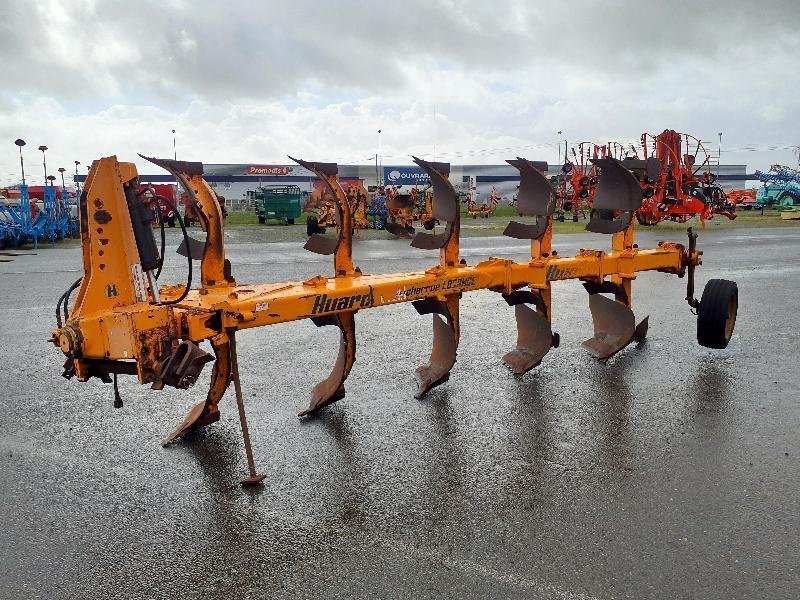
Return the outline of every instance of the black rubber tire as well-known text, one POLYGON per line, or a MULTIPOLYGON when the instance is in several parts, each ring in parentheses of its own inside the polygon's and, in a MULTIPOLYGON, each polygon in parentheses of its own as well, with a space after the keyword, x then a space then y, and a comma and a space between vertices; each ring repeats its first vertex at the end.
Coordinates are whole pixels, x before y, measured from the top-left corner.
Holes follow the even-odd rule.
POLYGON ((289 225, 293 225, 295 224, 295 220, 294 218, 290 218, 287 220, 287 224, 289 225))
POLYGON ((800 204, 800 195, 794 192, 788 191, 780 194, 780 195, 777 199, 777 203, 782 205, 787 198, 791 199, 793 205, 800 204))
POLYGON ((427 231, 433 230, 435 225, 435 222, 432 218, 431 220, 425 221, 423 224, 424 229, 429 230, 427 231))
POLYGON ((738 307, 738 287, 735 282, 722 279, 712 279, 707 282, 703 292, 698 310, 697 329, 697 339, 699 344, 705 347, 717 349, 723 349, 727 347, 734 330, 738 307))
POLYGON ((259 224, 265 224, 266 222, 266 221, 265 217, 261 216, 258 216, 258 220, 259 224))
POLYGON ((307 234, 309 237, 317 233, 319 229, 318 223, 318 219, 315 215, 310 215, 307 219, 306 224, 307 234))
POLYGON ((571 212, 573 207, 572 202, 568 201, 567 201, 563 203, 562 209, 566 212, 571 212))
POLYGON ((167 218, 167 223, 170 228, 174 228, 176 224, 176 219, 174 216, 172 217, 167 218))

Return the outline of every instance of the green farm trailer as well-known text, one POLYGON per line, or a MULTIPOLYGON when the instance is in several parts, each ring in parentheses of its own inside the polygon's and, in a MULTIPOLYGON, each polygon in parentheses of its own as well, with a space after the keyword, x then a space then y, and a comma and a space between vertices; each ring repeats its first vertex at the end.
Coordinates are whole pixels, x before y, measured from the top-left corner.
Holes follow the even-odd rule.
POLYGON ((264 224, 269 220, 277 220, 285 224, 292 225, 301 214, 303 199, 303 194, 297 185, 285 185, 283 186, 266 186, 257 188, 252 194, 259 223, 264 224))

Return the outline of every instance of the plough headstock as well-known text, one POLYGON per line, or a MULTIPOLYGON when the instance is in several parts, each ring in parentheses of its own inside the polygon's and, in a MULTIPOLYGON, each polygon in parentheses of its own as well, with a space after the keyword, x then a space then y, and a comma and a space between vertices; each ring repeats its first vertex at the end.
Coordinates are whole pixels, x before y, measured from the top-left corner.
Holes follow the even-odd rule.
MULTIPOLYGON (((151 229, 142 228, 142 200, 135 194, 136 167, 109 157, 94 162, 81 202, 84 273, 75 303, 53 334, 53 340, 67 357, 65 376, 85 381, 95 376, 108 383, 119 374, 136 375, 140 382, 183 389, 194 384, 204 364, 213 360, 211 383, 206 399, 194 407, 165 443, 219 419, 218 403, 233 380, 251 474, 244 483, 255 483, 264 478, 255 472, 239 380, 235 334, 238 330, 309 318, 318 326, 333 325, 341 331, 338 355, 329 376, 313 388, 309 405, 300 415, 310 415, 345 396, 344 383, 356 360, 355 314, 360 310, 410 301, 419 314, 433 315, 433 346, 428 363, 417 369, 417 398, 448 380, 456 359, 460 335, 459 300, 464 292, 487 290, 500 293, 515 312, 517 327, 516 347, 502 358, 515 374, 522 375, 540 363, 551 348, 559 346, 559 336, 552 331, 551 287, 554 281, 576 279, 584 282, 594 323, 594 336, 583 343, 593 355, 604 360, 646 334, 647 320, 636 326, 632 310, 631 282, 639 271, 656 270, 681 276, 688 271, 687 300, 698 312, 698 340, 708 347, 725 348, 733 333, 738 295, 735 283, 712 279, 699 302, 694 296, 693 270, 702 263, 691 232, 688 246, 663 242, 653 249, 641 250, 633 242, 633 213, 641 202, 639 180, 615 158, 596 159, 600 174, 596 207, 590 230, 613 233, 610 251, 582 250, 574 257, 561 257, 551 247, 555 192, 537 164, 520 158, 508 161, 520 171, 519 214, 537 219, 535 226, 520 224, 507 230, 514 237, 531 240, 531 259, 520 262, 494 257, 472 266, 459 258, 459 212, 456 194, 448 179, 449 165, 414 159, 430 176, 434 190, 432 216, 445 224, 443 234, 417 234, 411 246, 440 250, 439 264, 421 272, 365 275, 352 264, 352 233, 346 195, 339 184, 336 164, 295 161, 319 176, 336 199, 339 224, 336 238, 320 238, 306 248, 334 256, 334 277, 317 276, 303 282, 235 284, 224 256, 222 218, 215 194, 202 178, 202 164, 148 159, 173 173, 189 192, 208 234, 205 243, 184 240, 184 254, 201 260, 202 281, 199 289, 159 285, 149 269, 160 262, 151 229), (213 357, 196 346, 205 339, 211 342, 213 357)), ((58 300, 67 310, 71 288, 58 300)))

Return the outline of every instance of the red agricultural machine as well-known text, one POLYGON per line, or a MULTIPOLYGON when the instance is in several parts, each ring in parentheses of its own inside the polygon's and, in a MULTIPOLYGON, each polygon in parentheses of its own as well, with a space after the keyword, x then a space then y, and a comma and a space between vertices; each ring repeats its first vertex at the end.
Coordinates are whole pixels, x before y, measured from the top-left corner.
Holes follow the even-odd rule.
POLYGON ((487 202, 482 204, 478 204, 477 199, 477 187, 471 177, 469 192, 463 201, 467 204, 467 211, 468 215, 475 219, 479 217, 486 218, 490 217, 494 212, 500 201, 501 197, 497 192, 496 188, 493 187, 487 202))
POLYGON ((710 156, 700 140, 692 135, 666 130, 656 136, 644 133, 641 137, 642 158, 627 158, 622 160, 623 165, 635 173, 641 184, 644 200, 636 215, 640 225, 653 225, 663 220, 683 223, 698 215, 702 224, 718 213, 730 219, 735 219, 735 207, 728 199, 723 189, 715 184, 716 176, 710 169, 710 156))
POLYGON ((577 222, 579 215, 591 210, 599 179, 599 170, 593 161, 597 159, 612 158, 619 160, 629 157, 629 153, 623 145, 617 142, 610 142, 601 145, 584 141, 571 148, 572 160, 567 159, 562 167, 562 173, 557 187, 558 199, 557 212, 563 217, 563 213, 571 213, 573 222, 577 222))
POLYGON ((176 224, 176 217, 175 186, 170 184, 140 184, 137 191, 141 194, 150 199, 150 208, 154 217, 152 222, 153 226, 159 226, 162 221, 171 228, 174 228, 176 224))

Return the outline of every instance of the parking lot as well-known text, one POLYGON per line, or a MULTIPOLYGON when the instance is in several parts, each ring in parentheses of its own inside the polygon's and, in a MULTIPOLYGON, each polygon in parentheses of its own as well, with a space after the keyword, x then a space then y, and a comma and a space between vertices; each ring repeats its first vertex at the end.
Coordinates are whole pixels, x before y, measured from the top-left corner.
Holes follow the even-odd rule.
MULTIPOLYGON (((461 346, 451 379, 421 400, 414 400, 413 368, 425 362, 431 345, 431 323, 405 304, 358 313, 358 359, 347 383, 347 397, 310 420, 297 419, 314 383, 327 376, 337 351, 336 332, 300 321, 239 334, 240 363, 257 464, 268 477, 260 490, 244 490, 237 485, 246 468, 232 390, 223 401, 221 422, 166 449, 158 443, 205 393, 209 373, 191 390, 152 391, 127 377, 120 382, 125 408, 113 409, 111 387, 96 381, 83 385, 60 377, 63 355, 49 343, 57 297, 81 274, 81 250, 74 246, 13 255, 0 265, 0 340, 3 346, 0 493, 0 588, 4 598, 189 598, 215 596, 238 598, 434 598, 448 596, 551 598, 791 598, 797 594, 800 468, 800 384, 797 297, 800 278, 800 228, 763 228, 701 231, 699 246, 705 253, 698 280, 721 277, 739 282, 739 319, 729 348, 717 352, 696 345, 694 318, 684 300, 686 281, 658 273, 642 274, 633 285, 636 317, 650 316, 650 336, 602 365, 579 346, 592 333, 586 293, 576 281, 555 285, 553 324, 562 341, 533 372, 517 380, 500 363, 515 341, 514 314, 496 293, 468 293, 462 301, 461 346)), ((330 271, 329 259, 304 252, 297 240, 271 242, 265 230, 241 228, 228 233, 228 255, 239 283, 298 280, 330 271)), ((414 250, 400 240, 363 240, 355 244, 356 261, 365 273, 417 270, 436 263, 436 253, 414 250)), ((492 255, 524 259, 526 244, 499 237, 462 239, 462 255, 471 264, 492 255)), ((562 256, 609 242, 601 236, 565 233, 553 241, 562 256)), ((637 233, 643 249, 663 238, 684 241, 681 231, 637 233)), ((166 280, 182 282, 185 259, 174 257, 165 271, 166 280)))

